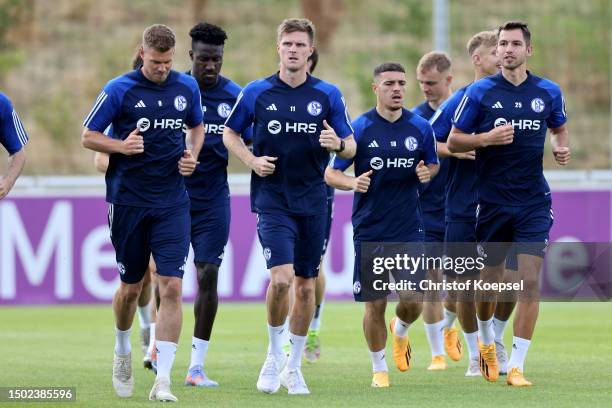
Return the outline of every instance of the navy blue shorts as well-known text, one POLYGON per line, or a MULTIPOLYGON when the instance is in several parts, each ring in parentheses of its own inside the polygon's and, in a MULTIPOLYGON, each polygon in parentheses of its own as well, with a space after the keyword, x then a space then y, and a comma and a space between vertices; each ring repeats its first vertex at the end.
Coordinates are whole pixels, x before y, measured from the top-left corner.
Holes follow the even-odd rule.
POLYGON ((189 205, 184 205, 168 208, 145 208, 110 204, 108 218, 112 244, 115 250, 117 262, 121 280, 126 283, 136 283, 142 280, 149 264, 149 259, 152 253, 155 262, 158 275, 183 278, 189 247, 189 234, 190 224, 189 205))
MULTIPOLYGON (((353 279, 353 292, 355 301, 362 302, 373 301, 387 297, 392 291, 387 288, 382 288, 380 284, 390 282, 389 272, 374 272, 374 266, 383 267, 375 262, 375 258, 393 258, 397 254, 406 254, 415 258, 423 258, 425 251, 422 235, 417 234, 413 240, 402 242, 391 242, 379 243, 354 241, 355 257, 353 279)), ((419 283, 426 279, 426 270, 422 268, 410 269, 396 269, 391 271, 394 282, 404 281, 413 283, 415 292, 423 293, 419 283)))
POLYGON ((307 216, 294 216, 282 214, 259 213, 257 217, 257 229, 259 238, 268 269, 279 265, 292 264, 296 275, 303 278, 313 278, 318 276, 323 246, 326 221, 327 214, 307 216))
POLYGON ((553 215, 550 201, 527 206, 504 206, 488 203, 480 203, 477 212, 476 235, 479 244, 478 249, 480 254, 486 254, 485 265, 499 265, 510 252, 512 245, 517 254, 525 254, 544 257, 544 251, 548 242, 550 230, 553 224, 553 215))
POLYGON ((427 256, 432 257, 442 257, 444 252, 445 230, 429 230, 425 226, 425 235, 424 240, 426 244, 426 248, 427 256))
POLYGON ((327 214, 325 230, 324 241, 322 255, 325 255, 328 245, 330 237, 333 218, 334 199, 333 190, 332 188, 332 194, 327 196, 327 214))
POLYGON ((220 266, 223 258, 225 247, 228 241, 231 215, 229 201, 224 205, 201 210, 191 210, 191 241, 194 251, 194 262, 199 263, 208 263, 220 266))
MULTIPOLYGON (((445 256, 456 259, 463 258, 470 258, 474 259, 478 256, 476 248, 476 235, 475 222, 447 222, 446 225, 444 251, 445 256)), ((480 270, 476 268, 464 269, 459 275, 455 270, 443 269, 443 273, 449 276, 455 277, 460 276, 472 276, 480 274, 480 270)))

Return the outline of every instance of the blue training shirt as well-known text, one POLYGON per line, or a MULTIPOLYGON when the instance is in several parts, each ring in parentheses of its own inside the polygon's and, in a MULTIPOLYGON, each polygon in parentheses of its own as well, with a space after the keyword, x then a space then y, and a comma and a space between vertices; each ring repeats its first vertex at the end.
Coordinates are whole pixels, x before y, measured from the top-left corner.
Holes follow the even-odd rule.
MULTIPOLYGON (((477 205, 477 186, 476 165, 474 160, 458 159, 454 157, 447 158, 448 164, 448 177, 445 192, 445 218, 446 222, 475 222, 476 209, 477 205)), ((436 139, 440 142, 446 143, 453 124, 452 122, 455 111, 466 91, 467 86, 458 90, 447 100, 440 106, 436 113, 430 120, 436 139)))
POLYGON ((241 135, 253 124, 253 152, 255 156, 270 156, 277 157, 274 174, 262 178, 252 171, 251 180, 251 210, 258 213, 277 213, 300 216, 323 214, 327 211, 326 199, 327 191, 324 181, 324 170, 329 160, 329 152, 320 146, 319 139, 324 118, 341 139, 353 134, 343 96, 336 86, 309 75, 304 83, 294 88, 284 83, 276 74, 266 78, 252 82, 243 89, 225 125, 241 135))
MULTIPOLYGON (((447 182, 449 171, 448 159, 444 158, 440 160, 440 166, 438 174, 428 183, 419 185, 420 200, 423 213, 424 224, 426 231, 430 231, 445 232, 445 187, 447 182)), ((429 121, 435 112, 426 100, 424 102, 413 108, 412 112, 429 121)))
POLYGON ((10 156, 20 151, 26 144, 28 140, 28 136, 9 98, 4 94, 0 92, 0 142, 8 152, 10 156))
POLYGON ((478 149, 476 163, 479 182, 478 195, 479 202, 516 206, 529 205, 550 200, 550 190, 543 174, 543 153, 547 129, 561 127, 567 120, 563 96, 559 86, 553 82, 528 73, 527 79, 517 86, 506 80, 501 73, 479 80, 468 88, 457 109, 454 118, 454 126, 467 134, 488 132, 495 127, 512 123, 515 132, 513 141, 510 145, 494 146, 478 149))
MULTIPOLYGON (((226 205, 229 200, 229 189, 227 178, 228 152, 223 142, 223 134, 224 124, 232 109, 241 90, 240 86, 223 76, 219 76, 217 83, 214 87, 207 89, 200 89, 202 104, 202 109, 204 113, 205 141, 198 158, 199 163, 194 173, 190 177, 186 177, 185 181, 191 202, 191 210, 199 210, 226 205)), ((251 128, 246 128, 246 137, 250 137, 251 128)))
POLYGON ((426 164, 439 163, 432 128, 426 120, 403 108, 401 117, 393 123, 386 120, 374 108, 360 116, 353 122, 354 134, 357 144, 357 152, 354 159, 343 159, 336 156, 330 161, 330 167, 344 171, 354 162, 356 177, 372 169, 371 182, 367 193, 354 193, 352 216, 354 239, 358 241, 391 242, 407 242, 414 239, 415 232, 423 228, 417 187, 420 183, 415 171, 416 167, 421 160, 426 164))
POLYGON ((191 128, 199 125, 203 120, 199 88, 194 78, 172 70, 163 84, 157 84, 146 79, 139 69, 120 76, 108 82, 98 97, 91 111, 85 119, 83 125, 90 130, 102 132, 112 123, 112 137, 124 140, 137 126, 144 139, 144 153, 130 156, 116 153, 110 155, 109 166, 106 173, 107 201, 114 204, 154 208, 171 207, 189 202, 183 176, 178 172, 178 164, 185 148, 183 125, 191 128))

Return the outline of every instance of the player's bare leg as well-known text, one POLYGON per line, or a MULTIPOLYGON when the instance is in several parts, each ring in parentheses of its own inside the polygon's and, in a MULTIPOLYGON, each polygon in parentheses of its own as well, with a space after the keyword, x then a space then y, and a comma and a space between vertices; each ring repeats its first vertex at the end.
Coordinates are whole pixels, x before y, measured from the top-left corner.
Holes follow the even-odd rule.
POLYGON ((115 294, 113 300, 113 309, 115 317, 116 331, 116 337, 113 366, 113 385, 118 396, 121 397, 129 397, 133 394, 134 382, 131 360, 131 347, 130 340, 131 328, 136 310, 138 298, 142 287, 142 281, 134 284, 129 284, 121 281, 120 285, 115 294))
POLYGON ((257 384, 257 389, 262 392, 267 393, 276 393, 280 387, 280 374, 286 363, 287 357, 282 349, 283 341, 285 334, 285 322, 287 318, 289 305, 289 290, 294 279, 294 272, 292 263, 277 266, 270 268, 270 274, 271 276, 266 295, 267 316, 269 340, 269 344, 266 359, 260 373, 257 384))
POLYGON ((306 342, 308 329, 313 316, 315 299, 315 278, 304 278, 297 275, 294 280, 295 300, 291 315, 290 328, 290 351, 286 366, 280 376, 281 384, 288 389, 289 394, 310 394, 306 385, 301 372, 301 361, 306 342))
MULTIPOLYGON (((425 296, 425 300, 423 304, 423 319, 426 333, 431 352, 432 360, 428 370, 438 371, 439 370, 445 370, 447 367, 445 359, 444 344, 444 313, 439 291, 428 291, 425 296)), ((441 282, 441 271, 437 269, 427 270, 427 279, 433 282, 441 282)))
POLYGON ((514 320, 514 331, 512 351, 508 365, 507 384, 515 386, 531 386, 530 382, 524 379, 523 375, 524 369, 524 363, 531 341, 535 328, 539 312, 539 275, 542 264, 542 258, 536 256, 524 254, 518 254, 518 261, 519 275, 524 285, 524 291, 519 295, 519 299, 514 320))
MULTIPOLYGON (((495 335, 496 351, 499 367, 500 375, 506 375, 507 371, 508 358, 508 354, 505 347, 504 338, 504 332, 511 315, 516 305, 517 299, 517 292, 504 292, 502 298, 497 301, 493 319, 495 335)), ((518 271, 506 268, 503 281, 506 283, 512 283, 518 281, 518 271)))
POLYGON ((204 263, 196 262, 196 268, 198 284, 198 290, 194 304, 195 323, 192 344, 191 361, 185 384, 204 387, 214 387, 219 386, 217 382, 210 379, 206 376, 204 369, 204 365, 212 330, 218 307, 218 297, 217 286, 219 266, 209 263, 204 263))
POLYGON ((385 349, 387 337, 387 333, 385 319, 385 311, 388 299, 384 298, 375 301, 365 302, 365 309, 363 321, 363 328, 364 334, 370 353, 372 363, 373 371, 372 387, 389 387, 389 382, 388 369, 385 358, 385 349))
POLYGON ((142 281, 142 288, 138 300, 137 310, 139 318, 141 347, 143 354, 143 364, 145 368, 150 368, 151 364, 150 359, 150 355, 147 354, 148 347, 150 343, 150 335, 152 319, 151 314, 151 306, 150 301, 152 296, 151 271, 148 267, 142 281))
POLYGON ((412 362, 411 358, 412 354, 408 333, 409 326, 418 318, 421 313, 423 308, 422 301, 422 294, 415 292, 400 292, 400 302, 396 305, 395 316, 390 323, 390 330, 393 336, 393 355, 396 366, 400 371, 407 371, 411 368, 412 362))
MULTIPOLYGON (((176 352, 182 324, 182 310, 181 306, 182 286, 182 279, 177 277, 173 277, 158 275, 158 283, 160 298, 160 304, 157 316, 156 332, 157 368, 157 375, 154 387, 150 394, 149 398, 160 398, 159 394, 156 396, 156 387, 161 386, 169 390, 170 379, 170 375, 176 352)), ((176 399, 173 395, 169 394, 167 398, 174 401, 176 399)))
POLYGON ((151 294, 149 302, 149 308, 151 315, 151 322, 149 332, 149 342, 144 361, 145 368, 153 369, 156 374, 157 366, 155 347, 156 319, 158 306, 159 306, 159 291, 157 283, 157 279, 156 266, 152 256, 151 255, 149 262, 147 273, 150 275, 151 283, 151 294), (148 357, 149 363, 148 365, 146 359, 148 357))
POLYGON ((304 356, 307 362, 315 363, 320 358, 321 348, 319 334, 321 324, 324 305, 324 297, 326 284, 326 280, 323 265, 323 261, 321 261, 319 269, 319 274, 315 282, 315 308, 308 332, 307 341, 304 352, 304 356))
MULTIPOLYGON (((499 374, 499 369, 496 355, 495 338, 493 323, 493 316, 496 304, 497 293, 493 290, 480 290, 476 292, 476 309, 479 338, 479 364, 483 377, 489 381, 497 381, 499 374)), ((503 276, 505 261, 500 264, 493 266, 486 266, 481 270, 480 279, 484 282, 500 282, 503 276)))

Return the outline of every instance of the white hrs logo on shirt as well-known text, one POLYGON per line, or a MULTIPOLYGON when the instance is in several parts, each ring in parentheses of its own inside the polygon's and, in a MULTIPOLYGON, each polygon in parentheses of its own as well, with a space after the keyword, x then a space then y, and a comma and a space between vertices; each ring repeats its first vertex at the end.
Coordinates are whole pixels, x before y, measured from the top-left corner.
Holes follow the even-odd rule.
POLYGON ((305 133, 310 134, 317 133, 317 124, 315 123, 289 122, 285 122, 284 128, 280 121, 276 120, 272 120, 267 124, 267 128, 270 133, 275 135, 279 133, 284 129, 284 133, 305 133))
POLYGON ((536 131, 541 129, 541 121, 539 120, 522 119, 514 120, 513 118, 512 122, 508 122, 505 118, 499 117, 494 122, 494 127, 498 127, 503 126, 510 124, 515 128, 522 130, 532 130, 536 131))

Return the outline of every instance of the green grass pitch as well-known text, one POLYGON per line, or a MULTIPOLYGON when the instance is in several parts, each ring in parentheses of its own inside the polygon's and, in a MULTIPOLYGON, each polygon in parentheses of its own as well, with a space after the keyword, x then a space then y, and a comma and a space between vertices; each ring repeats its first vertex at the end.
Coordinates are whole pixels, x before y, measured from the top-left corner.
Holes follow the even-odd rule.
MULTIPOLYGON (((481 378, 464 378, 467 356, 444 372, 426 372, 430 357, 421 318, 410 329, 415 366, 407 373, 397 371, 391 358, 391 338, 388 339, 387 356, 392 387, 388 389, 370 388, 371 366, 361 327, 363 305, 328 302, 325 307, 322 329, 322 358, 317 364, 303 364, 303 372, 312 394, 308 396, 288 396, 283 388, 273 396, 256 392, 255 383, 266 353, 267 335, 264 304, 220 304, 206 365, 207 373, 221 384, 218 389, 194 389, 182 385, 189 361, 191 332, 193 325, 191 305, 185 305, 183 331, 172 375, 173 388, 181 406, 284 406, 358 406, 381 407, 391 406, 492 407, 611 407, 612 400, 612 303, 542 303, 535 337, 527 358, 526 376, 536 384, 531 389, 512 389, 505 385, 505 376, 496 384, 488 384, 481 378)), ((132 338, 136 387, 133 398, 123 400, 115 396, 111 381, 114 329, 110 305, 98 306, 38 307, 0 307, 0 386, 75 386, 77 391, 77 403, 45 403, 44 406, 90 407, 129 407, 152 406, 147 399, 154 375, 141 367, 141 354, 138 344, 138 322, 133 327, 132 338)), ((506 345, 510 344, 512 332, 511 327, 506 330, 506 345)), ((17 406, 10 403, 0 403, 1 407, 17 406)), ((388 318, 394 307, 389 307, 388 318)))

